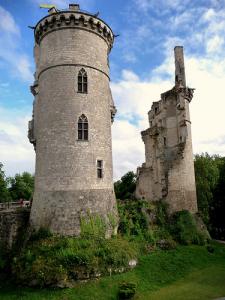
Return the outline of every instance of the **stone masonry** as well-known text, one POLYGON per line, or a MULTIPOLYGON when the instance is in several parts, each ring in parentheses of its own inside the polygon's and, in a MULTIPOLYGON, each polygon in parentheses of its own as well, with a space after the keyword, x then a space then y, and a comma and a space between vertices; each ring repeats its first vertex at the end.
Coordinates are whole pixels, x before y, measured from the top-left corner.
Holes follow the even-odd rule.
POLYGON ((81 11, 78 4, 70 4, 68 10, 58 11, 54 7, 49 10, 49 15, 40 20, 34 29, 35 41, 34 54, 36 65, 35 80, 31 90, 35 98, 33 108, 33 117, 29 124, 29 131, 28 136, 36 151, 35 188, 30 220, 33 227, 37 229, 41 227, 48 227, 52 232, 63 235, 78 235, 80 231, 80 217, 89 214, 96 214, 106 219, 110 216, 118 217, 113 186, 112 167, 111 124, 116 113, 109 85, 109 62, 108 57, 113 44, 114 34, 108 25, 97 16, 81 11), (78 119, 84 115, 88 123, 88 138, 79 138, 78 131, 78 119), (87 90, 79 91, 78 78, 79 73, 82 69, 86 72, 87 84, 87 90), (98 164, 100 164, 101 170, 99 175, 98 164))
POLYGON ((30 212, 29 209, 6 209, 1 211, 0 212, 0 252, 3 248, 4 250, 5 251, 10 250, 15 247, 19 247, 17 246, 22 243, 23 237, 24 233, 25 234, 28 227, 29 219, 30 212))
POLYGON ((153 102, 151 109, 148 114, 150 127, 141 133, 145 146, 145 162, 137 171, 138 178, 137 180, 136 197, 155 201, 162 199, 166 201, 169 205, 169 209, 171 213, 177 211, 184 210, 188 210, 193 213, 197 212, 197 204, 192 145, 191 130, 191 124, 189 110, 189 104, 192 100, 194 89, 186 87, 185 71, 183 53, 183 47, 178 46, 174 48, 175 56, 175 86, 170 90, 161 95, 161 100, 157 102, 153 102))

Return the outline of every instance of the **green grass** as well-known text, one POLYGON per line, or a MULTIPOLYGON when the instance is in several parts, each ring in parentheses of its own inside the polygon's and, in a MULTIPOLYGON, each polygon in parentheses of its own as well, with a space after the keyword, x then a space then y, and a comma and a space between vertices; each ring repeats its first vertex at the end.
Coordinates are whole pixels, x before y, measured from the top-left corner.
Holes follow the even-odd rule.
POLYGON ((215 249, 214 253, 208 253, 205 246, 179 246, 176 250, 162 251, 157 251, 142 257, 137 268, 127 273, 117 275, 86 283, 80 283, 75 287, 71 289, 60 290, 19 288, 11 287, 5 287, 0 289, 0 300, 85 300, 105 300, 116 299, 119 284, 124 281, 133 282, 137 284, 137 295, 136 299, 172 299, 199 299, 214 299, 220 297, 225 296, 225 245, 214 244, 215 249))
MULTIPOLYGON (((192 272, 183 278, 168 286, 164 287, 159 290, 155 292, 151 293, 150 299, 153 300, 167 299, 168 300, 182 299, 189 300, 203 300, 219 298, 225 296, 225 267, 216 265, 206 268, 192 272)), ((139 299, 148 299, 148 293, 143 293, 139 299)))

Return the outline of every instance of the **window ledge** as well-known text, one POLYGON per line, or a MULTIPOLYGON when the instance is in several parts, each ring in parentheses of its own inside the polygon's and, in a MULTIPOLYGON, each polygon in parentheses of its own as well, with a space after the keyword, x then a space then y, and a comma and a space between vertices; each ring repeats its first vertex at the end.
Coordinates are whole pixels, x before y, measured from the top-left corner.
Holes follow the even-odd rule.
POLYGON ((77 93, 82 94, 88 94, 88 92, 85 92, 77 91, 77 93))
POLYGON ((89 140, 84 140, 78 139, 75 141, 82 142, 89 142, 89 140))

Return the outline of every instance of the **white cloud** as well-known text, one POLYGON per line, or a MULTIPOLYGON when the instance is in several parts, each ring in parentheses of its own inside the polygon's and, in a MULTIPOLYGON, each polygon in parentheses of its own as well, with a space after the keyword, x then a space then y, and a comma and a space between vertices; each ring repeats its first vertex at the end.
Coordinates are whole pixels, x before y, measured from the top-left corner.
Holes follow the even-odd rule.
POLYGON ((30 82, 34 79, 31 70, 31 65, 28 58, 24 53, 22 49, 22 43, 21 39, 20 30, 13 17, 7 10, 0 6, 0 32, 1 30, 0 39, 0 50, 1 68, 10 68, 9 70, 14 77, 20 78, 24 81, 28 81, 30 82))
MULTIPOLYGON (((135 170, 137 166, 144 162, 144 143, 142 142, 140 132, 148 127, 147 112, 150 110, 152 102, 160 100, 160 94, 172 88, 174 84, 173 80, 174 74, 174 66, 172 48, 170 54, 161 65, 153 71, 151 78, 145 81, 141 81, 136 74, 130 71, 124 70, 122 80, 111 85, 114 98, 118 111, 118 118, 113 126, 113 142, 114 174, 116 180, 130 170, 135 170), (166 70, 170 75, 171 81, 163 80, 166 70)), ((211 154, 216 154, 225 155, 225 120, 224 116, 225 106, 225 102, 223 97, 225 82, 225 58, 221 61, 217 61, 207 58, 200 59, 193 56, 186 56, 185 62, 187 82, 190 87, 196 88, 193 99, 190 105, 192 127, 193 145, 194 153, 208 152, 211 154)))
POLYGON ((20 31, 11 14, 6 10, 2 7, 0 5, 0 30, 2 31, 6 31, 13 34, 19 35, 20 33, 20 31))
POLYGON ((178 11, 180 11, 186 7, 190 1, 191 0, 134 0, 135 5, 136 3, 137 8, 145 12, 150 9, 154 9, 158 12, 162 12, 160 13, 166 12, 169 10, 174 9, 178 11))
POLYGON ((30 117, 31 112, 20 110, 6 109, 0 107, 0 113, 1 117, 0 124, 0 161, 3 163, 7 176, 11 176, 17 173, 21 173, 24 171, 34 172, 34 151, 32 146, 29 142, 27 136, 27 124, 30 117))
POLYGON ((209 53, 220 52, 223 48, 224 44, 224 40, 223 37, 221 37, 217 35, 213 37, 207 41, 206 47, 206 51, 209 53))
POLYGON ((136 171, 137 165, 142 163, 144 159, 144 150, 140 136, 140 129, 134 125, 131 124, 127 121, 119 120, 115 120, 112 129, 113 144, 114 174, 114 178, 117 179, 127 172, 131 170, 136 171))
POLYGON ((27 80, 32 81, 33 77, 32 73, 31 72, 31 64, 27 56, 26 55, 22 55, 18 58, 17 67, 17 71, 18 69, 20 76, 21 74, 22 79, 26 81, 27 80))

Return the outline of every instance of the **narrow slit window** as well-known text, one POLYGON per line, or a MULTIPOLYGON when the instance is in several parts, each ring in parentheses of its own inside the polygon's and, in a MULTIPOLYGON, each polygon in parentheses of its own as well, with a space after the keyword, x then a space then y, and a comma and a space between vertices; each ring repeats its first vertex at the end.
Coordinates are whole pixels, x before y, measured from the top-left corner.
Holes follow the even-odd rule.
POLYGON ((78 92, 81 93, 87 93, 88 87, 88 82, 87 73, 84 69, 83 67, 79 72, 78 75, 78 92))
POLYGON ((87 117, 83 114, 79 117, 78 124, 78 140, 88 140, 88 121, 87 117))
POLYGON ((103 178, 103 161, 101 160, 97 160, 97 177, 99 178, 103 178))

